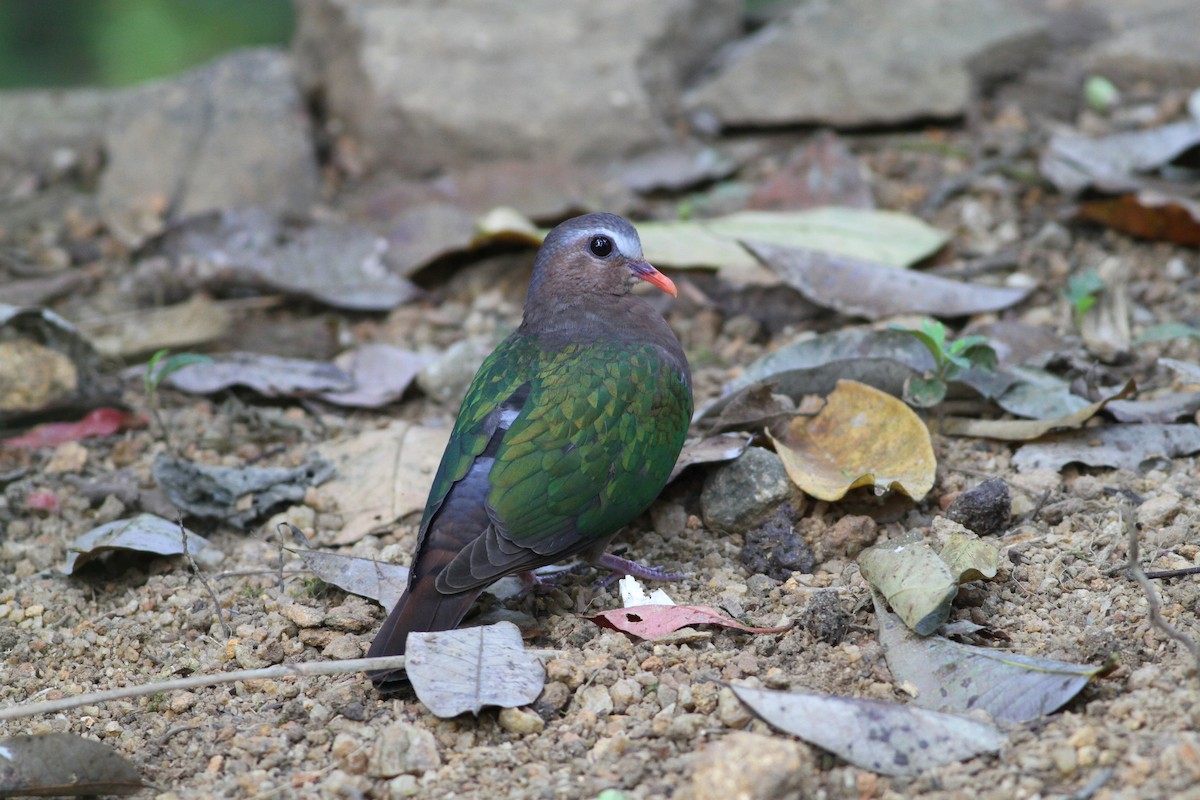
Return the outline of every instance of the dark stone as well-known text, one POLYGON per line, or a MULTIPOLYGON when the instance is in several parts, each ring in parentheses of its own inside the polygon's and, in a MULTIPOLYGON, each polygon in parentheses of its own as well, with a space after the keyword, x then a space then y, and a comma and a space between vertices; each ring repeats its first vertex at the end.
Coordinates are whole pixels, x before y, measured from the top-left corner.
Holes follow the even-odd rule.
POLYGON ((794 528, 796 512, 790 503, 784 502, 761 525, 745 533, 745 543, 741 551, 741 560, 753 574, 762 574, 779 581, 787 580, 793 572, 812 573, 816 562, 814 555, 802 536, 794 528))
POLYGON ((799 622, 800 626, 817 640, 836 646, 842 642, 848 630, 851 618, 849 613, 841 604, 835 591, 823 591, 814 593, 801 614, 799 622))
POLYGON ((982 536, 1001 533, 1006 529, 1011 518, 1011 496, 1007 484, 1001 478, 990 478, 977 486, 959 495, 947 509, 946 516, 951 520, 982 536))

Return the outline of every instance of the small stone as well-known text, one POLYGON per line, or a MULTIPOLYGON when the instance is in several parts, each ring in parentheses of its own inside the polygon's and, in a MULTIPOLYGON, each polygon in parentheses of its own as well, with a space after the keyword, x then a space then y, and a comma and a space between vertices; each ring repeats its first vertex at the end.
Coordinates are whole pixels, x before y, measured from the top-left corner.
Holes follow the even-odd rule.
POLYGON ((642 694, 641 685, 629 678, 622 678, 614 683, 609 692, 614 708, 617 712, 622 713, 630 706, 640 701, 642 694))
POLYGON ((724 726, 737 729, 745 727, 754 716, 729 688, 725 687, 720 690, 717 705, 717 717, 724 726))
POLYGON ((431 732, 409 723, 399 722, 390 725, 379 731, 367 766, 367 775, 379 778, 390 778, 402 774, 421 775, 442 765, 435 737, 431 732))
POLYGON ((736 460, 712 472, 705 481, 701 496, 701 506, 705 523, 713 528, 733 532, 744 531, 792 495, 792 484, 779 457, 774 453, 759 447, 750 447, 736 460))
POLYGON ((95 522, 99 525, 106 524, 122 518, 125 514, 126 508, 125 504, 115 495, 109 494, 104 500, 99 508, 95 511, 95 522))
POLYGON ((541 716, 531 711, 519 708, 504 708, 499 712, 498 719, 500 727, 510 732, 522 735, 537 733, 544 729, 545 723, 541 716))
POLYGON ((878 535, 876 521, 869 516, 848 515, 841 518, 820 537, 813 545, 819 561, 823 562, 835 558, 853 558, 876 541, 878 535))
POLYGON ((1059 773, 1064 776, 1068 776, 1072 774, 1076 771, 1078 765, 1077 754, 1075 748, 1070 746, 1060 746, 1052 749, 1050 753, 1050 757, 1059 773))
POLYGON ((57 447, 50 459, 42 469, 42 471, 49 474, 80 473, 86 465, 88 458, 88 450, 82 445, 75 441, 66 441, 57 447))
POLYGON ((298 604, 287 604, 280 607, 281 614, 300 628, 315 628, 319 626, 326 615, 321 610, 298 604))
POLYGON ((413 797, 419 793, 419 784, 415 776, 409 775, 399 775, 387 783, 387 797, 396 798, 413 797))
POLYGON ((689 740, 695 738, 709 721, 706 715, 694 713, 686 713, 673 718, 669 723, 666 730, 667 738, 678 740, 689 740))
POLYGON ((570 689, 576 689, 584 682, 584 674, 582 669, 578 664, 571 660, 559 658, 551 660, 546 667, 548 681, 558 681, 566 685, 570 689))
POLYGON ((1001 478, 990 478, 975 487, 960 494, 946 510, 946 516, 951 520, 982 536, 1002 533, 1008 526, 1012 513, 1012 498, 1007 484, 1001 478))
POLYGON ((613 713, 614 708, 613 701, 607 687, 598 685, 591 685, 581 690, 577 696, 579 704, 584 710, 589 711, 598 716, 605 716, 613 713))
POLYGON ((838 645, 844 640, 851 620, 851 615, 841 604, 836 591, 820 591, 813 593, 799 618, 800 627, 809 633, 816 639, 832 645, 838 645))
POLYGON ((1169 523, 1179 512, 1182 501, 1181 496, 1172 491, 1164 491, 1158 495, 1147 500, 1136 508, 1136 517, 1139 524, 1148 528, 1159 528, 1169 523))
POLYGON ((564 683, 557 681, 551 681, 545 685, 541 695, 535 703, 535 709, 545 718, 549 718, 554 715, 567 705, 571 698, 571 691, 564 683))
POLYGON ((778 798, 812 796, 816 781, 816 768, 811 751, 801 743, 788 739, 747 732, 735 732, 705 747, 694 771, 692 784, 695 800, 774 800, 778 798))
POLYGON ((172 696, 168 706, 170 710, 176 713, 182 713, 192 708, 197 699, 197 695, 193 692, 185 691, 172 696))
POLYGON ((813 553, 795 527, 796 512, 790 503, 784 502, 759 526, 746 532, 744 545, 739 558, 753 574, 766 576, 777 581, 786 581, 793 572, 812 573, 816 562, 813 553))
POLYGON ((350 659, 362 657, 363 651, 362 644, 359 637, 347 634, 340 634, 332 637, 322 650, 322 654, 332 659, 350 659))

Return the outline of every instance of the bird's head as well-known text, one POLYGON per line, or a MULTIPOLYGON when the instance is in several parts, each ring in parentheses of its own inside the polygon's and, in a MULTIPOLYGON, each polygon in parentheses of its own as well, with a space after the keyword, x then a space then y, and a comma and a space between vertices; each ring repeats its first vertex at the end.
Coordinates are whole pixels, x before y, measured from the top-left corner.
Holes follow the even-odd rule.
POLYGON ((530 291, 531 297, 542 289, 571 294, 588 293, 624 295, 639 281, 644 281, 673 296, 677 294, 674 283, 648 263, 643 257, 640 239, 632 224, 615 214, 596 213, 573 218, 562 223, 549 232, 537 255, 530 291))

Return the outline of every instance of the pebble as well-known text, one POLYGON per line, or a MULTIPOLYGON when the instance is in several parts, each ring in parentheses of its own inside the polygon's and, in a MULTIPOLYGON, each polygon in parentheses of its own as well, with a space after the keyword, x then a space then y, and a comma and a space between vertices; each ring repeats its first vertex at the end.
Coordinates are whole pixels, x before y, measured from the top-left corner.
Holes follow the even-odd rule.
POLYGON ((81 473, 87 463, 88 457, 88 450, 82 445, 75 441, 67 441, 57 447, 50 459, 42 469, 44 473, 52 474, 73 473, 81 473))
POLYGON ((541 694, 535 704, 537 711, 545 718, 551 717, 567 705, 571 698, 571 691, 563 682, 553 681, 545 685, 541 694))
POLYGON ((753 715, 728 687, 720 689, 716 711, 717 717, 725 727, 737 729, 744 728, 752 720, 753 715))
POLYGON ((325 615, 323 611, 299 604, 294 603, 281 606, 280 613, 300 628, 315 628, 321 624, 325 615))
POLYGON ((989 478, 978 485, 960 494, 947 508, 946 515, 949 519, 982 536, 1002 533, 1008 526, 1012 513, 1012 497, 1007 485, 1001 478, 989 478))
POLYGON ((817 778, 813 757, 810 750, 801 743, 787 739, 748 732, 735 732, 705 747, 693 773, 692 787, 695 800, 773 800, 785 798, 813 796, 817 778))
POLYGON ((519 708, 504 708, 499 712, 498 719, 500 727, 510 732, 522 735, 537 733, 543 730, 545 726, 545 722, 542 717, 530 710, 519 708))
POLYGON ((1179 513, 1182 502, 1181 496, 1173 492, 1165 491, 1137 506, 1136 515, 1138 523, 1146 527, 1155 528, 1166 525, 1179 513))
POLYGON ((418 775, 440 767, 441 760, 435 737, 430 731, 405 722, 396 722, 379 731, 367 764, 367 774, 373 777, 391 778, 401 774, 418 775))
POLYGON ((578 688, 584 682, 584 673, 581 667, 574 662, 566 659, 553 659, 546 665, 547 680, 561 682, 568 688, 573 690, 578 688))
POLYGON ((779 457, 774 453, 759 447, 750 447, 736 460, 713 471, 705 481, 701 496, 701 504, 704 520, 710 527, 731 532, 745 531, 757 520, 763 517, 792 494, 792 485, 779 457))
POLYGON ((581 708, 598 716, 606 716, 613 713, 614 704, 608 688, 604 686, 593 685, 583 688, 577 695, 577 699, 581 708))

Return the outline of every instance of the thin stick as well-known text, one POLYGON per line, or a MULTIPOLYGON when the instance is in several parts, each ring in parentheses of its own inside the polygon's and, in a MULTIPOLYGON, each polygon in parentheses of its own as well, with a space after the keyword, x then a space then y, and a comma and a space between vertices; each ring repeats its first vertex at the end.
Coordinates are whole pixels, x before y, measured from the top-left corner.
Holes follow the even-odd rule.
MULTIPOLYGON (((83 706, 171 691, 186 690, 240 681, 277 679, 291 677, 305 677, 342 674, 385 669, 404 669, 405 655, 352 659, 322 662, 305 662, 264 668, 195 676, 104 691, 46 702, 0 708, 0 722, 57 712, 83 706)), ((529 650, 525 651, 541 659, 562 655, 560 650, 529 650)))
POLYGON ((1200 645, 1193 638, 1171 625, 1161 613, 1161 605, 1156 590, 1142 569, 1139 560, 1139 549, 1138 528, 1132 514, 1132 509, 1126 502, 1121 505, 1121 514, 1125 519, 1129 538, 1128 551, 1128 571, 1140 586, 1148 601, 1151 624, 1169 637, 1179 642, 1185 646, 1196 663, 1197 674, 1200 678, 1200 645))
POLYGON ((1150 579, 1160 579, 1180 577, 1197 574, 1200 574, 1200 566, 1195 566, 1191 567, 1171 570, 1166 570, 1146 572, 1145 576, 1150 579))
POLYGON ((213 588, 194 559, 190 550, 188 539, 188 532, 183 523, 183 517, 181 513, 177 519, 182 538, 184 553, 193 571, 200 580, 208 592, 214 607, 214 612, 221 625, 225 638, 228 639, 232 637, 232 630, 223 615, 219 599, 213 588))

